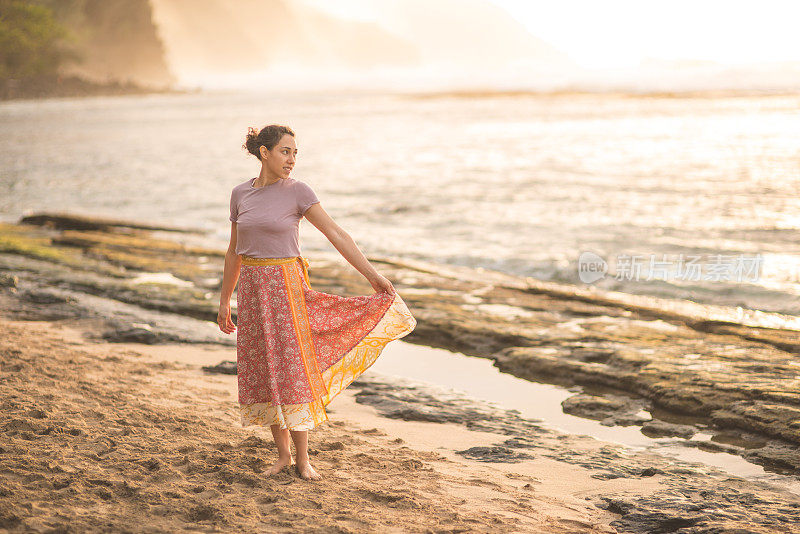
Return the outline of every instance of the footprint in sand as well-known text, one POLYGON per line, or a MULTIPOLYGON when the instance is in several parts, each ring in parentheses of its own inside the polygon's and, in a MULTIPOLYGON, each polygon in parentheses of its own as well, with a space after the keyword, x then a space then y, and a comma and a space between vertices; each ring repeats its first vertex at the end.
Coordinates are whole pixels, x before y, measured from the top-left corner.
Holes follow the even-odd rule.
POLYGON ((223 513, 215 506, 207 504, 200 504, 192 507, 185 515, 189 521, 196 522, 210 520, 221 521, 225 519, 223 513))
POLYGON ((29 417, 37 419, 43 419, 48 417, 47 413, 44 411, 40 409, 31 409, 25 414, 29 417))
POLYGON ((418 470, 423 468, 425 464, 419 460, 412 458, 411 458, 401 461, 400 465, 404 468, 408 470, 418 470))
POLYGON ((217 499, 222 497, 222 493, 215 489, 211 488, 198 493, 197 496, 205 500, 210 500, 217 499))
POLYGON ((380 468, 384 467, 384 463, 370 455, 363 453, 355 453, 351 458, 354 463, 362 467, 367 467, 380 468))
POLYGON ((260 480, 249 476, 237 470, 233 470, 229 468, 225 467, 214 473, 214 476, 219 479, 228 484, 238 483, 250 487, 256 487, 260 485, 260 480))
POLYGON ((95 494, 105 501, 109 501, 113 499, 113 495, 108 489, 104 488, 97 488, 94 492, 95 494))
POLYGON ((257 436, 251 436, 238 443, 237 447, 242 448, 246 447, 259 448, 271 448, 271 443, 264 439, 257 436))
POLYGON ((100 486, 113 487, 114 483, 106 479, 98 478, 91 478, 86 480, 86 482, 94 486, 100 486))
POLYGON ((146 468, 151 471, 157 470, 161 468, 161 462, 156 458, 147 458, 142 460, 137 461, 136 463, 146 468))
POLYGON ((363 489, 358 492, 365 498, 375 503, 389 506, 395 508, 419 508, 420 506, 416 499, 411 496, 404 493, 392 493, 375 490, 363 489))
POLYGON ((360 434, 371 435, 386 436, 387 434, 377 428, 371 428, 373 429, 360 430, 359 432, 360 434))
POLYGON ((343 450, 345 447, 344 443, 340 441, 334 441, 332 442, 324 442, 318 445, 319 450, 324 451, 343 450))
POLYGON ((296 499, 292 501, 293 505, 299 508, 304 509, 318 510, 323 508, 323 504, 318 501, 311 499, 296 499))

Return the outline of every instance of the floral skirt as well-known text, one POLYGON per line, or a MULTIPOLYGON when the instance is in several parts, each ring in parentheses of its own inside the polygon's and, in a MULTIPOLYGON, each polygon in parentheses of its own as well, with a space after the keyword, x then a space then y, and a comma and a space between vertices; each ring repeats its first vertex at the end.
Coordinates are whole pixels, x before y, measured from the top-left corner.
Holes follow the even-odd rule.
POLYGON ((308 260, 301 256, 285 258, 253 258, 243 255, 237 293, 237 355, 238 397, 242 426, 257 425, 275 425, 293 430, 310 430, 329 419, 324 407, 337 395, 374 363, 387 344, 410 333, 416 327, 416 320, 399 294, 380 293, 364 296, 343 297, 313 290, 310 286, 307 269, 308 260))

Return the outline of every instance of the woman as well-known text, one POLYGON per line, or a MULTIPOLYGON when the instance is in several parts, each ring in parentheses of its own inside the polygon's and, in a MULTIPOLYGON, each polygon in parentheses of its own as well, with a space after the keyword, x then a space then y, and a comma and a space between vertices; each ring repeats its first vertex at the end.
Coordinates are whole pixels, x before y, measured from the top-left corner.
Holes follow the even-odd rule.
POLYGON ((262 161, 259 175, 235 186, 230 201, 231 239, 226 255, 218 320, 221 331, 231 333, 237 328, 237 372, 242 426, 269 425, 278 448, 278 459, 268 472, 270 476, 291 463, 290 436, 295 446, 297 472, 303 479, 316 480, 322 478, 309 463, 307 431, 328 420, 325 407, 335 396, 372 365, 388 342, 406 335, 414 329, 416 321, 390 281, 376 271, 347 232, 337 225, 322 207, 314 191, 305 183, 288 177, 296 161, 297 150, 293 131, 286 126, 270 125, 260 131, 250 128, 243 147, 262 161), (312 290, 307 271, 308 262, 299 251, 299 221, 304 216, 323 233, 348 262, 368 280, 377 293, 367 296, 343 297, 312 290), (237 326, 231 319, 230 300, 237 281, 237 326))

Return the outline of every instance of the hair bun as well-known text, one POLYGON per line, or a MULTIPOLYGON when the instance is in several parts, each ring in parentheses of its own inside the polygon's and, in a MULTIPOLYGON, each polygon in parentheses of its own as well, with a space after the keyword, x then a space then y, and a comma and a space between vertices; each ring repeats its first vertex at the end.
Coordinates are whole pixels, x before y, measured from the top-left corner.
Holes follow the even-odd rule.
POLYGON ((253 127, 248 127, 245 143, 241 147, 260 159, 261 159, 259 148, 263 145, 269 150, 273 149, 284 135, 288 135, 295 136, 294 132, 287 126, 274 124, 263 127, 260 131, 253 127))

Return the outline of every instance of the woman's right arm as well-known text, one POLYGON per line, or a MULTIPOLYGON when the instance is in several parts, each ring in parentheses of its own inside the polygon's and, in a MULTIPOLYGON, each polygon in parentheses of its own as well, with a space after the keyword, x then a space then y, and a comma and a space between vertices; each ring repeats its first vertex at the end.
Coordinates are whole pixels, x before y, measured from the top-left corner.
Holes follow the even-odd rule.
POLYGON ((237 238, 237 222, 231 222, 231 236, 229 246, 226 252, 218 316, 218 325, 222 331, 229 334, 233 332, 236 326, 231 319, 230 302, 232 295, 240 274, 241 258, 236 252, 237 238))

